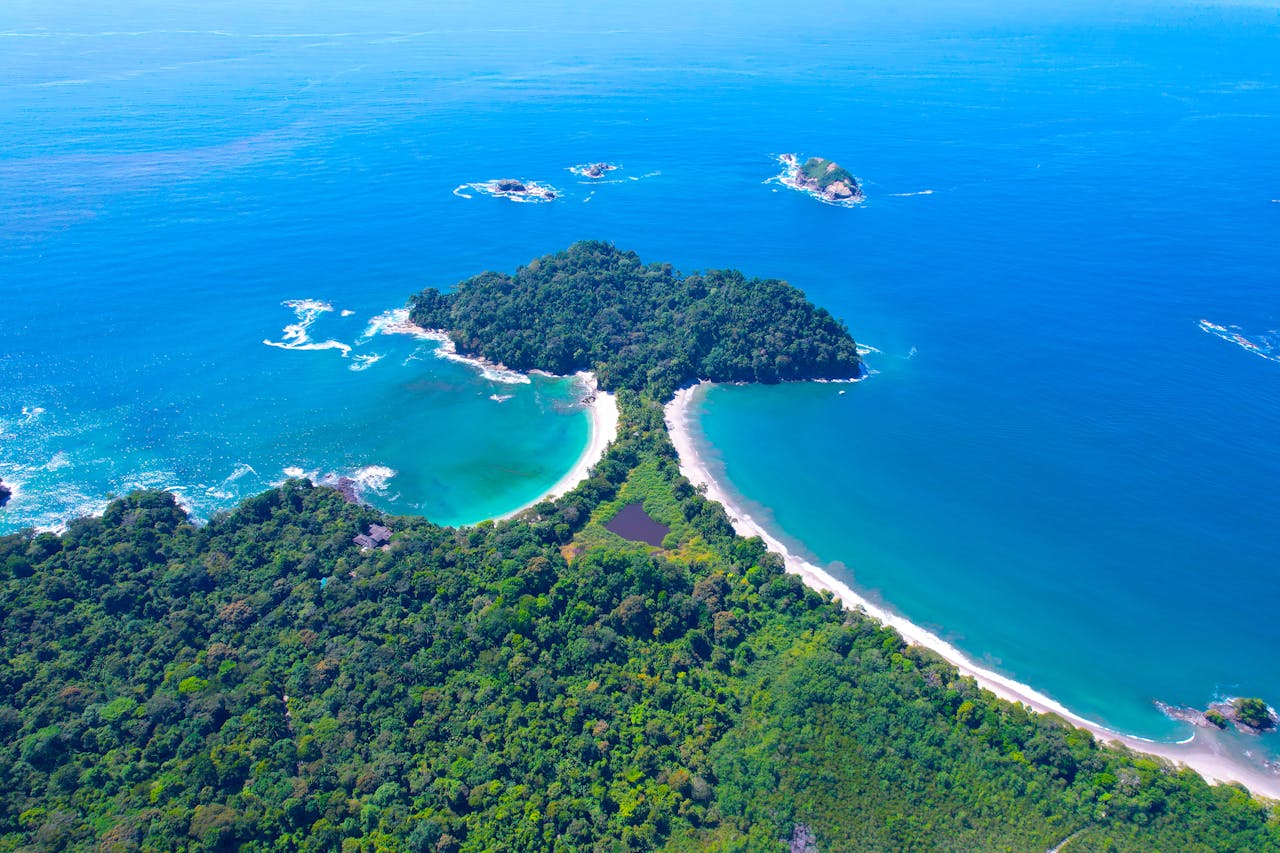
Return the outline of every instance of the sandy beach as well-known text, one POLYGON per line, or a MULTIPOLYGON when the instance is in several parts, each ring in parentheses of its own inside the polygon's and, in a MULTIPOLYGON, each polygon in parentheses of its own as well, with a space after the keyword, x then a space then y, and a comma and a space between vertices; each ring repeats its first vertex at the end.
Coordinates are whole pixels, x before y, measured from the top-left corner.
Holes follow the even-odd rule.
POLYGON ((510 518, 542 501, 559 497, 570 491, 579 483, 588 478, 591 470, 602 458, 608 446, 617 436, 619 411, 615 395, 600 390, 594 373, 585 371, 575 374, 574 378, 585 386, 588 392, 586 406, 590 419, 588 444, 573 467, 546 492, 533 500, 499 517, 503 519, 510 518))
MULTIPOLYGON (((494 520, 511 518, 542 501, 562 496, 588 477, 592 468, 601 460, 609 444, 617 437, 619 411, 615 395, 600 390, 595 375, 588 371, 580 371, 572 377, 585 388, 586 406, 590 419, 588 444, 573 467, 546 492, 534 499, 500 516, 494 520)), ((410 322, 408 309, 395 309, 376 318, 366 332, 367 337, 376 334, 401 334, 438 343, 437 356, 472 366, 490 380, 509 383, 529 383, 529 376, 482 357, 458 354, 456 345, 445 330, 424 328, 410 322)), ((536 370, 529 372, 547 376, 555 375, 536 370)))
POLYGON ((679 455, 681 473, 694 484, 706 486, 706 497, 723 505, 736 531, 743 536, 759 536, 770 550, 783 557, 787 571, 795 574, 814 590, 829 591, 849 609, 859 609, 898 631, 907 642, 932 649, 995 695, 1045 713, 1051 713, 1093 733, 1099 740, 1119 743, 1137 751, 1159 756, 1192 769, 1211 782, 1240 782, 1258 795, 1280 800, 1280 777, 1232 758, 1209 734, 1198 729, 1194 737, 1181 743, 1159 743, 1119 733, 1079 716, 1048 696, 997 672, 980 667, 963 652, 931 632, 870 601, 820 567, 795 555, 775 536, 728 498, 724 489, 712 476, 698 452, 693 429, 698 400, 710 383, 679 390, 664 413, 672 441, 679 455))

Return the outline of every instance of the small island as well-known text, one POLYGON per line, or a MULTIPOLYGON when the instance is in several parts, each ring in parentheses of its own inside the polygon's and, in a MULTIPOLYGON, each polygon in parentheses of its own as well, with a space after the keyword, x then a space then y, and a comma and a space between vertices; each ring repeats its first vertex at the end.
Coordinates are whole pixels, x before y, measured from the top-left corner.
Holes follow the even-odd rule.
POLYGON ((559 192, 551 185, 539 182, 508 178, 464 184, 454 190, 454 194, 464 198, 472 198, 463 191, 470 189, 492 196, 519 202, 550 202, 559 197, 559 192))
POLYGON ((847 170, 831 160, 818 157, 810 157, 801 164, 797 154, 783 154, 778 158, 785 168, 778 179, 783 185, 804 192, 827 203, 846 205, 862 201, 864 195, 855 177, 847 170))
POLYGON ((615 164, 604 162, 598 162, 573 166, 569 169, 573 174, 590 179, 598 179, 603 177, 608 173, 616 170, 620 167, 615 164))
POLYGON ((2 479, 0 482, 0 508, 3 508, 8 502, 12 495, 12 491, 10 487, 6 486, 2 479))

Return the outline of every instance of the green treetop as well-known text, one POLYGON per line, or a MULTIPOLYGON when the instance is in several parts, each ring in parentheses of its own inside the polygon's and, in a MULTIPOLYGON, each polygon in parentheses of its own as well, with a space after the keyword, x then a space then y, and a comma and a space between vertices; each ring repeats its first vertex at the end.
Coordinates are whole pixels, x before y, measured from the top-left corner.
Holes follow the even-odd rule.
POLYGON ((774 382, 798 379, 857 378, 862 368, 856 345, 845 326, 785 281, 748 278, 733 269, 682 276, 668 264, 643 264, 637 255, 601 242, 579 242, 563 252, 538 258, 511 275, 491 271, 463 281, 449 294, 431 288, 411 298, 412 320, 423 327, 448 330, 461 352, 481 356, 518 370, 540 369, 560 374, 593 369, 604 389, 646 391, 659 400, 668 399, 676 388, 697 380, 774 382))

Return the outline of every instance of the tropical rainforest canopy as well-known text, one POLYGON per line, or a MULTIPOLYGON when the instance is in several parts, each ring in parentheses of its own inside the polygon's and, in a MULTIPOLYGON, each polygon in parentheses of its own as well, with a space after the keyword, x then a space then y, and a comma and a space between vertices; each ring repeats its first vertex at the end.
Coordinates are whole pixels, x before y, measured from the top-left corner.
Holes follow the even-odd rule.
POLYGON ((646 391, 657 400, 665 400, 676 388, 695 380, 775 382, 793 379, 845 379, 858 377, 862 367, 855 342, 843 324, 805 298, 802 292, 783 281, 751 279, 733 270, 681 276, 668 264, 643 264, 637 255, 600 242, 579 242, 563 252, 538 259, 510 275, 490 271, 461 282, 448 294, 431 288, 411 298, 411 320, 421 326, 448 331, 462 353, 478 355, 517 370, 539 369, 561 374, 592 369, 605 389, 646 391))
MULTIPOLYGON (((695 850, 1044 850, 1067 839, 1069 851, 1280 850, 1280 828, 1272 809, 1237 786, 1215 786, 1155 759, 1097 745, 1089 733, 995 698, 928 650, 907 646, 895 632, 804 587, 760 541, 736 537, 724 512, 681 477, 656 399, 623 389, 619 437, 588 479, 558 501, 540 503, 517 519, 456 530, 346 502, 337 492, 295 479, 199 526, 192 523, 167 492, 137 492, 58 535, 27 531, 0 539, 0 850, 690 851, 695 850), (604 525, 631 502, 671 529, 658 547, 626 541, 604 525), (392 529, 389 546, 363 549, 352 540, 375 522, 392 529)), ((681 281, 596 243, 538 263, 541 270, 568 263, 586 288, 590 254, 631 277, 681 281)), ((832 333, 827 343, 852 366, 848 337, 832 333)), ((837 323, 801 301, 795 315, 837 323)), ((498 353, 500 341, 476 336, 475 349, 498 353)), ((709 341, 735 338, 728 329, 711 329, 709 341)), ((530 353, 520 366, 553 367, 530 353)), ((636 337, 637 353, 660 352, 636 337)), ((765 342, 762 359, 780 358, 765 342)))

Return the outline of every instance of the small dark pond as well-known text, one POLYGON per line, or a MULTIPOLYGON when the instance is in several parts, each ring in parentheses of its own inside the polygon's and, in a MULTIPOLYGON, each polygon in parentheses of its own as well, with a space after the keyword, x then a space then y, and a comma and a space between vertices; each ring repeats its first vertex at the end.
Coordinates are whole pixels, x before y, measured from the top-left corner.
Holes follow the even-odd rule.
POLYGON ((628 540, 644 542, 654 546, 660 546, 664 538, 670 531, 669 527, 655 520, 647 514, 640 503, 631 503, 622 508, 605 526, 610 531, 628 540))

